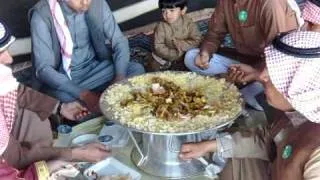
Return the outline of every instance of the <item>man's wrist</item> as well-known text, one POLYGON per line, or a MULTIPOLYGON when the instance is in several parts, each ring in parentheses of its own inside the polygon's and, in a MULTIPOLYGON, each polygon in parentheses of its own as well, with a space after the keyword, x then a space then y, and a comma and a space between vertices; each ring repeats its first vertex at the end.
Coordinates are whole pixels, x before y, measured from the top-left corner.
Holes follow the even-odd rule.
POLYGON ((254 80, 253 81, 261 82, 262 80, 261 81, 260 76, 261 72, 260 71, 256 71, 254 74, 254 80))
POLYGON ((73 158, 72 151, 73 148, 65 148, 63 151, 63 156, 62 154, 63 159, 66 159, 68 161, 72 161, 76 160, 73 158))
POLYGON ((76 161, 80 160, 81 154, 81 152, 79 148, 75 147, 73 148, 69 148, 69 157, 70 159, 68 160, 72 161, 76 161))

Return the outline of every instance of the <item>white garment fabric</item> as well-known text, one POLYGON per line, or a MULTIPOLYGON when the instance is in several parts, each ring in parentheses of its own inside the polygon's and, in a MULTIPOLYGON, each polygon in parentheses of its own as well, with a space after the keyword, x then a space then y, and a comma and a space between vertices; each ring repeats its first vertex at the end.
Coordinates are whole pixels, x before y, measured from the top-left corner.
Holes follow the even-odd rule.
POLYGON ((0 65, 0 96, 3 96, 10 92, 16 90, 19 84, 15 78, 13 76, 11 68, 8 67, 8 66, 1 64, 0 65))
MULTIPOLYGON (((272 82, 278 91, 286 98, 296 111, 300 112, 303 115, 309 120, 316 123, 320 123, 320 56, 316 58, 304 58, 292 56, 279 51, 272 45, 265 49, 266 61, 269 75, 272 82)), ((320 32, 304 31, 299 31, 297 32, 293 32, 283 37, 281 41, 286 44, 293 47, 306 49, 307 48, 320 48, 320 32)))

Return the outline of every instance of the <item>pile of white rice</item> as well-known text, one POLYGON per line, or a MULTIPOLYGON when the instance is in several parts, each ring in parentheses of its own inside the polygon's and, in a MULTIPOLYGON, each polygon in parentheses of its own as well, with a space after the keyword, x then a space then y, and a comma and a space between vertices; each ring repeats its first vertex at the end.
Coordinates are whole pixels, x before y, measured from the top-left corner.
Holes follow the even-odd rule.
POLYGON ((237 116, 242 110, 240 94, 237 88, 233 85, 228 83, 223 79, 217 79, 210 77, 201 76, 194 73, 158 72, 160 73, 152 73, 134 77, 130 79, 128 84, 116 84, 110 87, 103 95, 103 103, 106 107, 105 112, 113 112, 113 118, 119 121, 124 125, 144 131, 158 133, 184 133, 204 130, 212 128, 221 124, 237 116), (168 121, 156 118, 151 112, 151 109, 142 104, 131 104, 125 107, 120 106, 120 102, 130 97, 133 90, 149 88, 152 84, 150 80, 154 77, 159 77, 169 81, 171 81, 185 90, 189 90, 196 89, 206 96, 209 102, 217 107, 213 116, 198 115, 187 120, 172 121, 168 121))

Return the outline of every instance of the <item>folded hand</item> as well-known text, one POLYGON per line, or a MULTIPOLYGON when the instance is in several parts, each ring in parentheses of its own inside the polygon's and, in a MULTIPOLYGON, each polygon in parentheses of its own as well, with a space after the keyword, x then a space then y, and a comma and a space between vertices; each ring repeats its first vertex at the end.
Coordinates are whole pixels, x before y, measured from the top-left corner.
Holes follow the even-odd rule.
POLYGON ((258 79, 259 77, 260 72, 252 67, 248 65, 244 64, 233 64, 229 67, 227 79, 232 82, 240 83, 245 84, 248 82, 254 81, 258 79))
POLYGON ((89 162, 98 162, 105 159, 109 156, 111 155, 111 150, 106 146, 102 144, 98 143, 93 143, 80 147, 74 148, 72 151, 72 159, 75 160, 89 162))
POLYGON ((209 60, 210 58, 208 54, 206 53, 201 54, 197 55, 195 62, 195 65, 202 69, 208 69, 209 65, 209 60))
POLYGON ((76 120, 80 119, 85 116, 89 113, 87 109, 79 103, 80 102, 74 101, 76 102, 64 103, 61 105, 60 114, 66 118, 66 119, 71 120, 76 120))

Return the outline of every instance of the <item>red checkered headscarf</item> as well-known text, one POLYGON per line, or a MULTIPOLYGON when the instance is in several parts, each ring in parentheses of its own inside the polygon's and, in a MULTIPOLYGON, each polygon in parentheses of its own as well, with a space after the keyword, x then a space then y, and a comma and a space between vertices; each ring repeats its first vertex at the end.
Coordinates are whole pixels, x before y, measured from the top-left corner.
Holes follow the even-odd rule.
POLYGON ((4 96, 0 96, 0 154, 1 156, 7 147, 9 140, 11 131, 15 120, 17 92, 16 90, 9 92, 8 94, 4 96))
MULTIPOLYGON (((17 91, 18 83, 12 74, 12 70, 8 67, 0 63, 0 157, 7 147, 9 141, 10 135, 15 118, 16 108, 17 91)), ((2 53, 14 42, 14 38, 9 31, 7 27, 4 23, 0 21, 0 53, 2 53)), ((5 58, 5 56, 1 56, 1 58, 5 58)))
POLYGON ((0 64, 0 82, 1 80, 0 87, 0 140, 0 155, 4 152, 6 148, 9 141, 9 137, 15 120, 16 107, 17 91, 18 84, 16 80, 12 75, 12 72, 10 68, 2 64, 0 64))
MULTIPOLYGON (((312 122, 320 123, 320 57, 312 58, 297 57, 280 51, 273 46, 275 45, 270 45, 265 49, 266 61, 269 75, 272 82, 276 88, 291 104, 295 110, 299 112, 312 122)), ((320 32, 302 31, 300 32, 293 32, 285 36, 280 40, 285 44, 292 47, 305 49, 310 48, 320 48, 320 32)))
POLYGON ((320 24, 320 0, 311 0, 314 2, 312 2, 308 0, 305 4, 302 15, 304 20, 310 22, 314 24, 320 24))

